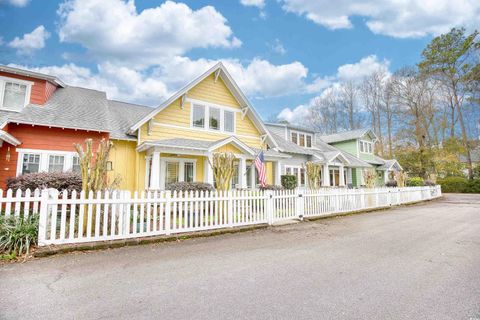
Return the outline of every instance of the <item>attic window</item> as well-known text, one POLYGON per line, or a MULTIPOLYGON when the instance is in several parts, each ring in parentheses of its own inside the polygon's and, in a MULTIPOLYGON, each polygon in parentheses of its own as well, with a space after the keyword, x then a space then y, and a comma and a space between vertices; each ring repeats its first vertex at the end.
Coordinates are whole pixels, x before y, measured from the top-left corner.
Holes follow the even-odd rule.
POLYGON ((28 104, 30 95, 31 88, 31 84, 29 82, 18 80, 13 81, 8 78, 0 78, 0 109, 19 112, 28 104))

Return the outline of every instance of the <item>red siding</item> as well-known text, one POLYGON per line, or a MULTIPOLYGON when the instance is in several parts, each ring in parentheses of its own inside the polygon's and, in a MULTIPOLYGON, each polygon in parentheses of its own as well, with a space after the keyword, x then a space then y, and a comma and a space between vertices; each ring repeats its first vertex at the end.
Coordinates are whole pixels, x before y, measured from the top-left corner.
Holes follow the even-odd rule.
POLYGON ((16 148, 27 149, 52 150, 61 151, 74 151, 73 143, 82 143, 89 138, 94 139, 94 150, 96 150, 99 141, 103 138, 108 139, 108 133, 89 132, 80 130, 52 128, 38 126, 9 124, 4 130, 8 132, 23 143, 16 147, 4 142, 0 150, 0 188, 5 190, 7 177, 13 177, 16 175, 17 161, 18 154, 16 148), (7 148, 10 147, 10 161, 6 161, 7 148))
POLYGON ((0 71, 0 76, 14 78, 34 82, 31 91, 30 103, 35 104, 43 105, 51 95, 56 90, 56 86, 50 83, 45 80, 37 79, 9 73, 3 72, 0 71))

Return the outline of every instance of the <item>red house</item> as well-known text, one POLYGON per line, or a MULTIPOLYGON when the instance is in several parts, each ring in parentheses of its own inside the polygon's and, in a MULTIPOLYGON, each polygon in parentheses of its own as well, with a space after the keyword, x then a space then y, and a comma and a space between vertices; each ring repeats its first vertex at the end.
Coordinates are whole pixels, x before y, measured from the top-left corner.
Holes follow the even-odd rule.
POLYGON ((68 86, 56 77, 10 67, 0 66, 0 189, 6 189, 6 179, 25 173, 44 171, 58 171, 79 170, 78 158, 74 149, 74 143, 83 143, 88 137, 98 143, 102 138, 136 139, 136 137, 126 137, 123 128, 136 121, 149 112, 151 108, 132 105, 133 112, 123 113, 112 107, 115 103, 107 99, 105 92, 76 87, 68 86))

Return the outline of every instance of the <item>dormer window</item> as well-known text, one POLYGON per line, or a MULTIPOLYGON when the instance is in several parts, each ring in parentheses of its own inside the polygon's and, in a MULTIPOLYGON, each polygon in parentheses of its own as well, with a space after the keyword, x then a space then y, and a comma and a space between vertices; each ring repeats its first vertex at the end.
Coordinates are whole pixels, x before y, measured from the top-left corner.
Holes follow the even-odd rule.
POLYGON ((20 80, 0 77, 0 109, 19 112, 28 104, 30 99, 31 83, 27 81, 20 80))
POLYGON ((364 153, 373 154, 373 143, 368 141, 359 141, 359 144, 360 152, 364 153))
POLYGON ((292 142, 302 147, 312 148, 312 135, 310 134, 300 132, 292 131, 291 132, 291 142, 292 142))

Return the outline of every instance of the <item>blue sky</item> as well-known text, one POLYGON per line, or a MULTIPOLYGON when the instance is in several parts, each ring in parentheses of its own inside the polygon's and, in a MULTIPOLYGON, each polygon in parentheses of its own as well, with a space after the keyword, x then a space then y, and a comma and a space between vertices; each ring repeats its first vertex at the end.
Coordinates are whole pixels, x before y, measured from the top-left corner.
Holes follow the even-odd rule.
POLYGON ((284 110, 291 116, 299 105, 308 108, 310 101, 328 87, 346 79, 358 79, 377 69, 392 72, 405 65, 412 65, 419 61, 422 50, 432 37, 460 25, 471 29, 479 26, 480 4, 473 0, 460 0, 453 4, 446 0, 397 3, 393 4, 388 1, 365 0, 361 3, 348 0, 335 1, 319 0, 250 0, 166 2, 162 1, 84 0, 78 1, 0 0, 0 63, 19 66, 57 75, 67 83, 106 91, 110 98, 155 106, 184 84, 219 60, 224 62, 264 119, 268 119, 284 110))

